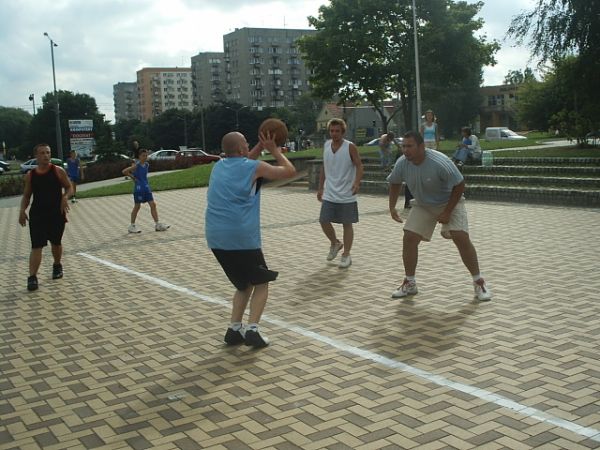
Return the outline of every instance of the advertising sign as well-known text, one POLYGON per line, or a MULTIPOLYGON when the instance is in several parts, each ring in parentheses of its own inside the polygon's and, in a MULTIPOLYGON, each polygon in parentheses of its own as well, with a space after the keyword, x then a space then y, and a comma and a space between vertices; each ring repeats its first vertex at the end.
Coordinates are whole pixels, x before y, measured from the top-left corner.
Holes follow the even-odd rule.
POLYGON ((95 144, 93 129, 93 120, 87 119, 80 120, 69 120, 70 140, 70 149, 76 151, 79 157, 91 157, 95 144))

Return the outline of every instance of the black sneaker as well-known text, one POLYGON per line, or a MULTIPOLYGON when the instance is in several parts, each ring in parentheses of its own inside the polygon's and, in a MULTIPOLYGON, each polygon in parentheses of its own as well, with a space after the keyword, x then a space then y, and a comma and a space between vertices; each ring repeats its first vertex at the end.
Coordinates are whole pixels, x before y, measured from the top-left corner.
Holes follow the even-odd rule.
POLYGON ((31 276, 29 276, 27 280, 27 287, 28 291, 34 291, 38 289, 38 283, 37 276, 35 275, 31 276))
POLYGON ((62 265, 60 264, 53 264, 52 279, 59 279, 63 277, 63 272, 62 265))
POLYGON ((245 334, 245 346, 251 346, 255 348, 261 348, 265 347, 269 345, 269 340, 265 337, 261 336, 258 330, 248 329, 245 334))
POLYGON ((224 340, 225 344, 230 345, 237 345, 243 343, 244 343, 244 337, 242 333, 242 329, 236 331, 229 327, 228 327, 227 331, 224 337, 224 340))

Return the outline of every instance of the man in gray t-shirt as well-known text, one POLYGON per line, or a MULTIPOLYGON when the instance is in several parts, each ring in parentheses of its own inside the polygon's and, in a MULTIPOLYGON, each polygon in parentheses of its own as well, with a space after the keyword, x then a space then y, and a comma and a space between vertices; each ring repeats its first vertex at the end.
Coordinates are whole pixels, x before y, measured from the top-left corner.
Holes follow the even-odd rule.
POLYGON ((480 273, 477 253, 469 237, 467 216, 463 194, 465 187, 463 176, 449 158, 442 153, 425 147, 423 139, 419 133, 411 131, 404 135, 403 146, 403 156, 398 159, 387 180, 390 184, 389 193, 389 207, 392 218, 399 223, 403 222, 396 209, 396 205, 402 183, 406 183, 415 199, 404 228, 403 245, 403 259, 405 271, 405 277, 401 286, 392 294, 392 298, 400 298, 418 293, 415 278, 418 256, 418 247, 421 241, 429 241, 438 222, 442 224, 441 235, 447 239, 452 239, 459 251, 463 262, 473 277, 473 283, 476 297, 482 301, 491 300, 491 293, 480 273))

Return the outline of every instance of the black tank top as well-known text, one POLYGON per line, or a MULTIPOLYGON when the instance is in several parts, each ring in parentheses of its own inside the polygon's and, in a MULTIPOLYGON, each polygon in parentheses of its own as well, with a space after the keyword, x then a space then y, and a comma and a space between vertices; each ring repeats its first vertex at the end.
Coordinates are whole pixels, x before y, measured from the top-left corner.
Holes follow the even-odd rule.
POLYGON ((31 171, 31 184, 33 196, 33 202, 30 211, 30 216, 39 217, 61 217, 62 215, 60 211, 63 189, 57 174, 57 168, 54 164, 49 164, 49 169, 46 173, 42 174, 37 173, 36 169, 31 171))

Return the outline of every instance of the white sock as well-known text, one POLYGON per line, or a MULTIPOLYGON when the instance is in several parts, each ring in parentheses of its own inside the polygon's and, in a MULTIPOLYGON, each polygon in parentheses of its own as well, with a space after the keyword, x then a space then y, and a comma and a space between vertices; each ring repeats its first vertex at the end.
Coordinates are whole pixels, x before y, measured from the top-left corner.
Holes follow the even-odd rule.
POLYGON ((239 331, 242 327, 242 322, 232 322, 229 327, 230 328, 235 331, 239 331))
POLYGON ((410 282, 416 282, 416 279, 414 275, 412 276, 405 276, 405 279, 410 282))
POLYGON ((259 331, 258 330, 258 323, 249 323, 247 326, 247 330, 259 331))
POLYGON ((477 282, 478 280, 482 278, 480 273, 472 276, 473 280, 473 282, 477 282))

